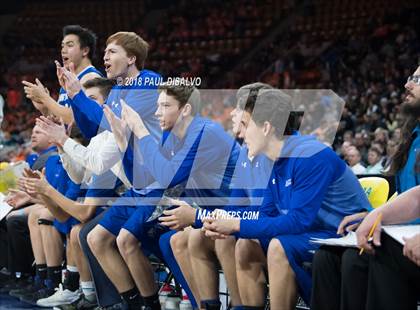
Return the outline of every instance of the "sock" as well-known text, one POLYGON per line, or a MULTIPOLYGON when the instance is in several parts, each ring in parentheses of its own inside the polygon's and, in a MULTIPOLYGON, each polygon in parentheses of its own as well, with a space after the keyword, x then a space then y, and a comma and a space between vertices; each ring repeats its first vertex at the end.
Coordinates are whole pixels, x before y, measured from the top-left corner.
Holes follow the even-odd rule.
POLYGON ((149 308, 147 309, 154 310, 160 310, 161 308, 158 292, 153 295, 148 297, 143 297, 144 306, 147 308, 148 306, 149 308))
POLYGON ((35 285, 42 285, 47 276, 47 268, 46 264, 36 264, 36 273, 34 279, 35 285))
POLYGON ((234 310, 263 310, 266 308, 263 306, 246 306, 240 305, 242 306, 235 306, 231 309, 234 310))
POLYGON ((220 300, 216 299, 212 300, 202 300, 201 303, 201 307, 207 310, 220 310, 221 306, 221 304, 220 300))
POLYGON ((143 302, 141 298, 140 294, 137 288, 138 287, 135 287, 123 293, 120 293, 121 298, 126 302, 129 310, 133 309, 138 309, 142 306, 143 302))
POLYGON ((79 278, 80 278, 77 267, 68 265, 67 266, 66 275, 63 284, 64 289, 67 289, 74 292, 75 291, 79 289, 79 278))
POLYGON ((54 266, 52 267, 47 267, 47 278, 45 282, 47 288, 52 289, 57 288, 61 282, 62 280, 62 267, 60 266, 54 266))
POLYGON ((45 264, 36 264, 36 276, 38 276, 38 278, 44 280, 47 276, 47 265, 45 264))
POLYGON ((81 281, 81 285, 82 291, 86 299, 92 303, 96 301, 96 296, 95 289, 93 281, 81 281))

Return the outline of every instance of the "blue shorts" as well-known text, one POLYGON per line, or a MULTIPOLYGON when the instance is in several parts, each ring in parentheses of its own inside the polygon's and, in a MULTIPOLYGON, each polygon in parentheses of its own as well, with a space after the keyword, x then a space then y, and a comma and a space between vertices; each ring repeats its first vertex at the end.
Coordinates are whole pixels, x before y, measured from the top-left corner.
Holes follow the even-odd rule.
MULTIPOLYGON (((153 213, 155 209, 155 205, 150 206, 142 205, 137 207, 131 205, 127 206, 113 205, 107 212, 98 224, 117 237, 121 229, 124 229, 128 231, 137 238, 141 244, 143 249, 147 250, 160 257, 161 257, 158 241, 162 234, 168 231, 166 227, 159 225, 159 221, 155 220, 148 222, 147 221, 153 213)), ((139 197, 139 195, 131 191, 130 191, 123 196, 127 197, 139 197)))
POLYGON ((279 240, 283 248, 288 259, 289 264, 294 271, 299 288, 299 292, 306 303, 309 303, 310 299, 311 285, 311 271, 303 264, 307 263, 311 263, 314 255, 315 250, 319 248, 318 244, 311 243, 309 240, 312 238, 329 238, 336 237, 336 231, 320 230, 299 234, 283 235, 279 235, 270 240, 271 239, 258 239, 266 255, 267 253, 268 247, 271 240, 275 239, 279 240))
MULTIPOLYGON (((80 221, 73 217, 69 217, 65 222, 61 222, 54 218, 53 225, 60 233, 66 234, 65 235, 69 234, 73 226, 80 224, 80 221)), ((100 207, 97 207, 95 211, 95 216, 94 214, 93 218, 95 217, 104 211, 104 209, 100 207)))

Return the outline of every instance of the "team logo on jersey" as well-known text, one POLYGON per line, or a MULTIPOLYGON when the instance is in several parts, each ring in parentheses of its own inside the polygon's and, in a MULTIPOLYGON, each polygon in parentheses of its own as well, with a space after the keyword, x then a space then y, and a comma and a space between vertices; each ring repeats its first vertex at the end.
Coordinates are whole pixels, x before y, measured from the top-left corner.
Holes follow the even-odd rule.
POLYGON ((68 96, 67 93, 63 93, 59 95, 59 97, 58 102, 63 102, 68 100, 68 96))
POLYGON ((288 186, 292 185, 292 181, 293 180, 289 179, 287 181, 286 179, 285 186, 286 187, 290 187, 288 186))

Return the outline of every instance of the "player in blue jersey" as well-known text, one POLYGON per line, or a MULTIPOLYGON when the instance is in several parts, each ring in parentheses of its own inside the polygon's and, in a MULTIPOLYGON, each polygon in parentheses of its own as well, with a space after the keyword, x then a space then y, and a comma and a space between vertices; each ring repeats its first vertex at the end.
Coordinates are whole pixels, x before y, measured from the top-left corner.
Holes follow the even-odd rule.
MULTIPOLYGON (((51 198, 44 203, 54 202, 57 206, 52 205, 53 210, 59 213, 55 217, 61 219, 61 222, 55 221, 56 226, 70 236, 67 248, 70 247, 76 261, 76 265, 80 275, 80 285, 83 294, 76 301, 71 291, 64 288, 57 290, 55 294, 45 299, 38 301, 38 304, 52 307, 57 306, 61 309, 67 309, 92 307, 96 305, 96 295, 87 261, 79 243, 79 233, 82 227, 95 216, 99 215, 104 207, 117 197, 116 190, 122 182, 115 182, 115 167, 100 175, 92 174, 91 170, 85 168, 75 160, 72 149, 80 151, 81 145, 73 146, 70 153, 62 153, 65 151, 69 152, 68 148, 62 146, 68 139, 65 128, 41 116, 37 122, 50 141, 61 147, 60 154, 64 167, 73 181, 77 183, 87 182, 88 189, 83 203, 74 201, 62 195, 46 182, 38 179, 31 179, 31 186, 41 197, 45 196, 51 198)), ((96 78, 84 83, 86 94, 100 104, 104 103, 113 84, 112 81, 102 78, 96 78)), ((101 135, 97 135, 89 144, 96 143, 96 152, 101 152, 99 145, 93 140, 101 135)), ((106 143, 104 138, 101 143, 106 143)))
MULTIPOLYGON (((198 91, 193 86, 179 86, 161 85, 156 114, 164 133, 159 144, 153 139, 140 117, 125 104, 123 108, 123 118, 135 135, 135 151, 144 161, 143 166, 156 182, 152 188, 160 191, 160 196, 164 188, 167 195, 179 185, 181 189, 177 195, 182 194, 198 198, 223 196, 226 191, 225 176, 226 165, 232 164, 229 160, 234 141, 226 134, 220 126, 206 119, 196 116, 200 99, 198 91)), ((159 236, 167 230, 158 224, 158 215, 154 216, 157 202, 146 201, 152 195, 148 194, 142 199, 138 199, 137 208, 116 206, 109 211, 91 234, 96 242, 91 244, 95 254, 124 299, 129 294, 135 299, 141 293, 145 306, 159 310, 160 306, 151 266, 145 254, 152 252, 161 257, 158 242, 159 236), (102 250, 114 242, 117 235, 117 245, 121 256, 116 252, 102 250)), ((116 118, 107 112, 110 123, 114 124, 116 118)), ((181 273, 176 275, 185 289, 181 273)), ((136 308, 132 302, 129 307, 136 308)), ((113 128, 114 135, 118 131, 113 128)), ((237 157, 237 152, 232 153, 237 157)))
MULTIPOLYGON (((108 79, 117 80, 117 84, 111 91, 106 103, 116 114, 120 116, 121 110, 120 98, 121 98, 141 116, 148 129, 156 141, 162 136, 158 121, 154 115, 156 110, 157 86, 160 80, 160 75, 143 67, 148 51, 148 44, 139 36, 132 32, 118 32, 108 37, 104 58, 104 62, 108 79), (148 83, 141 83, 148 80, 148 83)), ((86 137, 94 137, 100 128, 111 130, 103 112, 103 108, 98 106, 94 101, 87 97, 75 75, 59 65, 59 79, 63 79, 66 90, 69 95, 76 123, 86 137)), ((98 277, 102 283, 96 283, 98 294, 98 301, 101 306, 109 306, 117 303, 121 300, 116 292, 109 293, 109 287, 113 285, 100 285, 104 282, 109 283, 108 279, 97 264, 96 259, 89 253, 89 263, 94 272, 95 282, 98 277), (98 287, 104 288, 103 293, 98 287), (98 273, 102 276, 97 277, 98 273)), ((123 199, 130 200, 130 198, 136 199, 142 195, 140 191, 146 184, 133 184, 133 152, 132 145, 127 145, 126 151, 120 152, 116 143, 113 150, 118 154, 118 159, 123 156, 123 166, 125 174, 134 187, 125 193, 123 199)), ((93 249, 107 252, 107 246, 94 246, 103 240, 94 238, 94 234, 88 234, 94 226, 89 224, 87 228, 82 230, 82 242, 85 253, 93 249), (89 235, 89 247, 86 241, 89 235)), ((114 207, 124 209, 123 205, 114 207)), ((132 202, 126 202, 132 206, 134 206, 132 202)), ((109 248, 112 248, 112 244, 108 244, 109 248)), ((127 300, 130 296, 125 296, 127 300)), ((98 221, 96 218, 93 222, 98 221)))
POLYGON ((293 133, 287 124, 291 109, 291 98, 279 90, 262 90, 259 94, 245 133, 245 141, 249 150, 247 154, 251 157, 264 154, 275 163, 261 206, 257 208, 259 215, 258 219, 237 218, 231 219, 206 219, 204 225, 207 235, 222 238, 233 233, 240 238, 236 244, 235 258, 239 290, 243 306, 251 306, 260 309, 264 309, 266 283, 263 269, 268 268, 270 299, 270 304, 273 309, 294 309, 298 290, 306 302, 310 300, 311 278, 310 274, 304 267, 304 263, 311 261, 316 246, 310 243, 309 239, 313 237, 323 238, 336 236, 337 227, 344 216, 362 211, 369 204, 364 192, 355 176, 342 160, 328 147, 309 136, 302 136, 297 133, 293 133))
MULTIPOLYGON (((189 228, 179 232, 174 232, 162 236, 160 243, 163 253, 168 253, 172 250, 185 278, 194 292, 196 300, 201 302, 201 306, 206 309, 219 308, 220 304, 218 297, 218 263, 220 262, 229 288, 232 305, 241 305, 236 279, 235 261, 231 259, 234 255, 236 239, 232 237, 225 240, 213 240, 205 237, 201 230, 189 228)), ((232 188, 230 204, 226 206, 221 205, 215 207, 234 210, 234 205, 250 205, 260 198, 262 192, 261 188, 265 188, 272 165, 263 155, 252 160, 248 159, 247 147, 242 144, 230 187, 232 188)), ((237 93, 238 105, 231 113, 233 126, 232 130, 238 141, 242 141, 244 137, 246 117, 244 112, 246 107, 254 104, 259 89, 268 89, 273 87, 262 83, 253 83, 242 87, 237 93)), ((199 213, 184 201, 173 201, 181 206, 171 211, 165 211, 165 216, 161 218, 163 225, 169 225, 173 227, 191 225, 198 229, 202 224, 199 213)))
MULTIPOLYGON (((68 25, 63 28, 63 39, 61 45, 61 54, 63 65, 73 71, 82 84, 91 79, 102 75, 96 68, 92 66, 92 60, 95 56, 96 42, 96 35, 90 30, 77 25, 68 25)), ((67 125, 73 121, 73 114, 70 108, 67 94, 63 88, 60 89, 58 101, 55 101, 49 94, 40 81, 36 78, 36 84, 27 81, 23 81, 25 93, 28 98, 32 100, 34 106, 44 114, 52 114, 62 119, 67 125)))
MULTIPOLYGON (((121 109, 120 99, 124 99, 127 104, 140 114, 148 129, 156 139, 159 139, 161 133, 158 122, 154 116, 156 108, 157 92, 156 90, 162 78, 159 74, 144 68, 144 63, 147 57, 149 47, 147 42, 133 32, 118 32, 107 38, 106 45, 104 59, 104 64, 107 78, 115 80, 116 84, 112 89, 107 99, 106 104, 120 117, 121 109)), ((76 123, 86 138, 90 138, 96 135, 99 129, 111 130, 103 113, 103 109, 97 105, 94 101, 87 97, 82 89, 82 85, 74 73, 56 63, 58 77, 68 94, 76 123)))
MULTIPOLYGON (((30 212, 28 220, 32 246, 38 271, 44 269, 42 274, 37 272, 37 276, 33 285, 19 292, 13 292, 13 295, 18 297, 22 300, 31 304, 37 304, 38 300, 49 297, 54 294, 55 290, 61 282, 61 263, 63 259, 63 246, 58 223, 53 224, 54 216, 54 210, 48 208, 48 206, 41 198, 41 203, 37 208, 30 212)), ((45 166, 45 177, 51 186, 70 199, 74 200, 81 196, 84 196, 84 192, 80 189, 80 185, 75 184, 71 181, 63 167, 58 153, 49 157, 45 166)), ((69 291, 74 298, 78 298, 78 273, 75 271, 72 283, 76 283, 77 287, 69 287, 69 291)), ((69 251, 67 257, 68 266, 74 266, 75 262, 74 258, 69 251)), ((36 196, 36 193, 30 192, 25 180, 25 188, 28 193, 36 196)))

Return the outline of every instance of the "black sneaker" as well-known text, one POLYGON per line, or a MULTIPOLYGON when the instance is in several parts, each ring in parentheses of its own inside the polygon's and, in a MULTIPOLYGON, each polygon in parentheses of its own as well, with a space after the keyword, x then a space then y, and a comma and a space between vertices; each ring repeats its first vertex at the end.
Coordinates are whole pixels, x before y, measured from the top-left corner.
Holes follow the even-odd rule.
POLYGON ((123 303, 118 303, 110 306, 102 307, 99 306, 94 309, 95 310, 126 310, 129 308, 123 303))
POLYGON ((95 308, 98 306, 96 300, 92 302, 86 299, 86 297, 82 294, 78 300, 70 304, 63 305, 57 306, 52 309, 57 310, 90 310, 95 308))
POLYGON ((3 284, 0 288, 0 294, 6 294, 15 289, 21 289, 25 287, 30 283, 32 282, 32 277, 22 277, 18 278, 14 277, 11 277, 10 279, 3 284))
POLYGON ((11 275, 6 273, 2 271, 0 271, 0 287, 1 287, 8 282, 12 278, 11 275))
POLYGON ((40 299, 47 298, 54 294, 55 292, 55 290, 53 289, 43 288, 35 292, 29 293, 20 297, 20 299, 21 301, 29 304, 35 306, 37 306, 37 301, 40 299))
POLYGON ((33 282, 27 285, 26 287, 18 289, 14 289, 9 291, 9 295, 13 297, 19 298, 25 295, 32 294, 41 289, 45 287, 42 282, 43 281, 33 281, 33 282))

